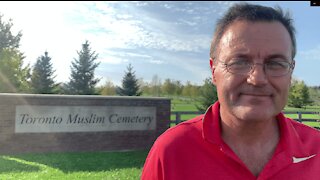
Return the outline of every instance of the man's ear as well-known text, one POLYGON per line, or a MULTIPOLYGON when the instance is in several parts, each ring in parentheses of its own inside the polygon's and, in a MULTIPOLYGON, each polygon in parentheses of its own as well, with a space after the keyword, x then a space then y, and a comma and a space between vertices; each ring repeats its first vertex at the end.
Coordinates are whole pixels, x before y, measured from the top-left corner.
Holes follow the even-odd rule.
POLYGON ((292 70, 293 71, 295 67, 295 60, 292 61, 292 67, 293 65, 292 70))
POLYGON ((213 59, 211 57, 210 59, 210 66, 212 78, 212 82, 215 86, 216 85, 215 72, 216 65, 213 59))
POLYGON ((291 77, 295 68, 295 60, 292 60, 291 65, 292 65, 291 68, 292 68, 291 71, 291 77))
POLYGON ((292 77, 293 71, 295 67, 295 60, 292 60, 292 68, 290 76, 290 81, 289 85, 291 88, 292 82, 292 77))

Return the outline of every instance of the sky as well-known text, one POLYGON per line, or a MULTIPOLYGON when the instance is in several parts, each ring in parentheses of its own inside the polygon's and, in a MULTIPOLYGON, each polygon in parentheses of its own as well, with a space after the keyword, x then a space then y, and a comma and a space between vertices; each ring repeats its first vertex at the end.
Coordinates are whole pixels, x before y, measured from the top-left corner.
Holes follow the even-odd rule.
MULTIPOLYGON (((40 2, 30 1, 26 2, 12 1, 0 1, 0 12, 5 20, 12 19, 13 26, 12 30, 14 34, 21 32, 20 50, 24 53, 25 57, 24 63, 33 66, 39 56, 43 55, 47 51, 53 65, 57 82, 68 82, 70 77, 70 69, 71 63, 77 56, 84 42, 89 41, 91 49, 98 54, 97 61, 101 64, 96 68, 95 76, 101 79, 98 85, 103 85, 106 81, 110 81, 119 86, 130 62, 137 78, 150 82, 154 76, 158 76, 163 83, 165 79, 179 80, 183 85, 188 81, 195 85, 202 85, 206 77, 210 77, 209 58, 209 48, 216 22, 234 2, 228 1, 219 2, 211 1, 172 1, 168 2, 162 1, 141 1, 119 2, 95 1, 56 1, 46 1, 40 2)), ((292 15, 296 29, 297 46, 296 67, 293 74, 294 78, 302 80, 309 86, 320 86, 320 77, 319 73, 320 61, 320 25, 319 21, 320 15, 320 7, 310 7, 310 1, 273 1, 259 1, 254 3, 273 7, 278 4, 283 10, 288 10, 292 15)))

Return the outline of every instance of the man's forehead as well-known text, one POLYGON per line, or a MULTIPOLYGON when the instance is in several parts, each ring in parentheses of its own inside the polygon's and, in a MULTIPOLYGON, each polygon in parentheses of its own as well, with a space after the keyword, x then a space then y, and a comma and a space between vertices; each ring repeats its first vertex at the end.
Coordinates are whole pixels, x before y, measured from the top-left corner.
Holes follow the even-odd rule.
POLYGON ((229 41, 233 39, 242 39, 246 38, 255 37, 252 35, 256 35, 257 37, 266 38, 273 38, 277 37, 280 38, 284 35, 290 38, 290 36, 288 32, 284 26, 279 22, 275 21, 269 22, 263 21, 253 22, 249 21, 245 21, 241 20, 243 21, 236 21, 230 24, 226 29, 221 38, 221 40, 223 39, 228 42, 229 41))
POLYGON ((219 45, 219 51, 229 51, 233 52, 235 51, 239 51, 239 53, 247 53, 255 49, 260 49, 262 50, 283 52, 291 54, 291 42, 290 35, 282 24, 278 22, 258 22, 242 21, 238 21, 229 25, 229 26, 221 38, 219 45))

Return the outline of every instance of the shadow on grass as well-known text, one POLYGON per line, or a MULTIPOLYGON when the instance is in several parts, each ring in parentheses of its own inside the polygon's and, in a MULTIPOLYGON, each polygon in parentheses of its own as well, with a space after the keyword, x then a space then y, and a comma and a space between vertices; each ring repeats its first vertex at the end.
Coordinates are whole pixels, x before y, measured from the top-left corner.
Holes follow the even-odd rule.
POLYGON ((66 173, 76 172, 81 171, 88 171, 92 172, 97 171, 108 171, 117 169, 130 168, 137 168, 139 169, 143 167, 144 162, 147 155, 148 151, 134 151, 132 152, 87 152, 61 153, 55 153, 35 154, 13 155, 9 156, 15 158, 22 159, 28 161, 46 165, 60 170, 66 173))
POLYGON ((18 162, 14 160, 7 159, 4 157, 0 157, 0 174, 4 173, 21 172, 35 172, 40 170, 40 168, 36 166, 32 165, 29 165, 24 163, 18 162))

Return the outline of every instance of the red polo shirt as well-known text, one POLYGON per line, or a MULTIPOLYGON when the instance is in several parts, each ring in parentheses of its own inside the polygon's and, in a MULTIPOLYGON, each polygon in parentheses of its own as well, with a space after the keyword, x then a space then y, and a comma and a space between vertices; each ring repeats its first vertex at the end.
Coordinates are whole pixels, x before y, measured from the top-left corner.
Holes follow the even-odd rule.
POLYGON ((174 127, 169 129, 158 138, 150 151, 145 163, 142 174, 141 179, 146 180, 194 180, 231 179, 242 180, 265 179, 284 180, 288 179, 292 180, 297 179, 316 180, 320 180, 320 131, 302 124, 286 117, 281 113, 277 116, 280 128, 280 140, 272 158, 266 165, 258 177, 254 176, 245 165, 222 139, 221 134, 219 110, 219 102, 217 102, 209 108, 205 114, 184 122, 174 127))

